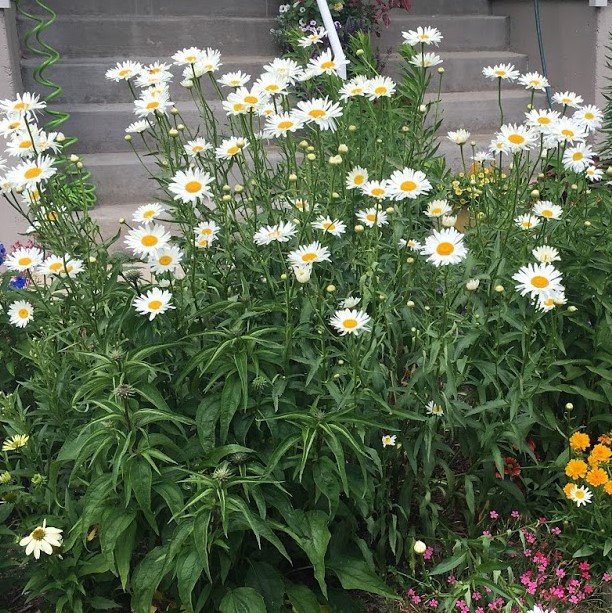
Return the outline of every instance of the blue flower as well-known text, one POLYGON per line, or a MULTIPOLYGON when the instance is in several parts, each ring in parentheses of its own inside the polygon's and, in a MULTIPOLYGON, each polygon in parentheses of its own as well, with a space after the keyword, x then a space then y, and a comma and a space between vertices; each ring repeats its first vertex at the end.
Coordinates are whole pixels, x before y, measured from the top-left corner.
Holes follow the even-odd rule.
POLYGON ((0 265, 2 265, 5 259, 6 255, 6 249, 2 243, 0 243, 0 265))
POLYGON ((28 280, 26 277, 20 276, 14 276, 9 283, 10 287, 17 289, 23 289, 27 284, 28 280))

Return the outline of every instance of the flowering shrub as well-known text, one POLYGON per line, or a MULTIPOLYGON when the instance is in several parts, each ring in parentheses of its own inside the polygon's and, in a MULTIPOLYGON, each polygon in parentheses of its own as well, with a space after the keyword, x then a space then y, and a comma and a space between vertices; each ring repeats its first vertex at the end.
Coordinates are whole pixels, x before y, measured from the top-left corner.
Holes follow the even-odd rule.
MULTIPOLYGON (((376 73, 367 37, 351 39, 354 77, 344 83, 337 74, 340 63, 328 50, 305 60, 275 59, 254 82, 242 71, 220 75, 222 55, 213 49, 183 48, 171 58, 198 109, 200 124, 192 125, 170 98, 171 64, 125 61, 108 70, 107 77, 133 89, 136 121, 126 128, 126 139, 156 162, 160 201, 138 207, 113 237, 104 236, 78 198, 84 172, 82 161, 61 151, 61 139, 38 126, 45 104, 32 94, 0 102, 7 118, 0 125, 17 165, 0 179, 7 202, 28 218, 36 242, 16 246, 6 257, 0 296, 0 322, 14 340, 4 350, 24 364, 5 385, 1 401, 2 546, 8 559, 31 554, 24 589, 32 597, 45 597, 59 612, 127 607, 138 613, 156 610, 279 612, 356 606, 348 594, 356 589, 391 598, 397 597, 382 579, 388 564, 410 568, 413 536, 476 532, 493 496, 501 509, 537 510, 557 500, 556 480, 534 468, 562 453, 563 406, 572 400, 576 421, 596 424, 609 408, 609 195, 587 141, 599 122, 597 112, 579 107, 576 95, 560 96, 561 111, 530 111, 525 125, 503 124, 488 151, 473 156, 493 179, 468 192, 460 225, 454 180, 436 151, 440 114, 438 95, 427 92, 440 57, 424 49, 444 39, 436 29, 420 27, 403 35, 404 80, 399 83, 376 73)), ((468 556, 459 550, 437 573, 453 570, 468 556)), ((463 154, 470 134, 451 134, 463 154)))

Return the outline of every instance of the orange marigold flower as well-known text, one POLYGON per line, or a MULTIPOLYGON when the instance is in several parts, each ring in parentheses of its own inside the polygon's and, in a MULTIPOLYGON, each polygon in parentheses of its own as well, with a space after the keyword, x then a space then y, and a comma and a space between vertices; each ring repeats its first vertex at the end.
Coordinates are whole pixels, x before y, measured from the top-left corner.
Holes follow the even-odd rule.
POLYGON ((608 434, 603 434, 599 436, 598 441, 598 442, 603 444, 608 445, 612 444, 612 437, 608 434))
POLYGON ((604 490, 608 495, 612 495, 612 481, 608 481, 604 486, 604 490))
POLYGON ((575 432, 569 439, 569 443, 571 448, 575 451, 583 451, 590 447, 590 439, 588 435, 582 432, 575 432))
POLYGON ((610 480, 606 471, 600 468, 594 468, 588 472, 585 479, 590 485, 595 486, 600 486, 605 484, 610 480))
POLYGON ((577 459, 571 459, 567 464, 565 470, 565 474, 572 479, 584 478, 588 470, 588 466, 583 460, 577 459))
POLYGON ((572 495, 575 488, 577 487, 576 484, 570 482, 565 485, 563 489, 565 495, 568 499, 572 499, 572 495))
POLYGON ((588 461, 591 466, 597 466, 602 463, 607 462, 611 458, 612 454, 612 450, 605 445, 601 444, 596 444, 593 448, 588 458, 588 461))

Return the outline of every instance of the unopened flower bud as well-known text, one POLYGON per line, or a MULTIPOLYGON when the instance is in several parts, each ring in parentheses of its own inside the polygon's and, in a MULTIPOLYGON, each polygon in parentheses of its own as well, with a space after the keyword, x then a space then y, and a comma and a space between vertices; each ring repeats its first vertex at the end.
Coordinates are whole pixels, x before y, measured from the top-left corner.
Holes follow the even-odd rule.
POLYGON ((130 142, 132 140, 132 136, 130 134, 126 134, 124 137, 124 139, 125 141, 130 142))
POLYGON ((292 269, 297 281, 302 284, 307 283, 310 279, 312 270, 312 266, 308 265, 296 265, 292 267, 292 269))
POLYGON ((338 153, 343 154, 344 154, 348 153, 349 149, 347 145, 345 144, 340 144, 338 147, 338 153))
POLYGON ((125 218, 122 217, 118 219, 118 223, 122 225, 126 223, 126 222, 125 218))
POLYGON ((578 189, 578 185, 577 184, 573 184, 570 186, 572 190, 576 190, 578 189))
POLYGON ((282 273, 280 276, 280 279, 283 281, 287 280, 288 276, 286 273, 282 273))
POLYGON ((354 226, 354 230, 356 233, 360 233, 364 232, 365 229, 363 225, 359 224, 358 224, 354 226))
POLYGON ((572 313, 574 313, 579 309, 576 306, 572 305, 570 306, 569 306, 567 310, 572 313))
POLYGON ((80 159, 78 155, 72 154, 69 159, 70 159, 71 162, 75 163, 79 161, 80 159))
POLYGON ((390 207, 387 207, 385 211, 386 211, 387 214, 391 215, 395 213, 395 208, 392 206, 388 206, 390 207))
POLYGON ((331 293, 335 292, 336 290, 336 286, 332 284, 331 284, 326 287, 326 292, 331 293))
POLYGON ((310 151, 310 153, 315 151, 315 147, 311 145, 308 145, 310 146, 306 146, 308 147, 306 148, 309 153, 310 151))
POLYGON ((357 49, 359 50, 355 50, 357 51, 355 52, 357 56, 360 56, 364 54, 364 50, 362 49, 357 49))
POLYGON ((401 131, 404 133, 405 133, 409 132, 410 128, 409 126, 405 125, 401 127, 401 131))
POLYGON ((535 199, 539 198, 540 194, 539 190, 535 189, 531 191, 531 197, 535 199))
POLYGON ((410 309, 411 308, 415 306, 415 302, 411 300, 410 299, 407 303, 407 305, 410 309))
POLYGON ((352 124, 348 126, 349 133, 350 132, 355 132, 357 130, 357 126, 356 126, 353 124, 352 124))
POLYGON ((179 111, 176 107, 172 107, 171 110, 171 114, 175 115, 179 113, 179 111))
POLYGON ((440 74, 444 74, 445 70, 444 67, 439 67, 437 70, 438 73, 440 74))
POLYGON ((587 221, 584 221, 584 225, 585 227, 589 227, 593 224, 588 220, 585 220, 587 221))
POLYGON ((574 408, 574 407, 573 403, 569 402, 565 404, 565 409, 569 411, 573 410, 574 408))
POLYGON ((235 194, 236 193, 241 193, 244 189, 242 185, 238 184, 234 187, 235 194))
POLYGON ((415 261, 416 260, 412 257, 408 257, 406 261, 409 264, 413 264, 415 261))
POLYGON ((340 194, 337 192, 332 192, 331 196, 333 200, 334 199, 338 199, 340 198, 340 194))
POLYGON ((90 263, 94 263, 98 260, 97 259, 95 256, 89 256, 89 258, 88 258, 90 263))
POLYGON ((343 159, 341 155, 334 155, 336 156, 331 156, 328 161, 330 165, 339 165, 342 163, 343 159))
POLYGON ((225 192, 227 192, 231 191, 231 187, 228 185, 226 184, 222 186, 222 190, 225 192))
POLYGON ((471 279, 466 282, 466 286, 465 286, 468 291, 473 291, 477 290, 480 284, 480 280, 478 279, 471 279))
POLYGON ((609 166, 606 170, 606 174, 610 176, 612 176, 612 166, 609 166))
POLYGON ((423 104, 422 103, 419 107, 419 111, 422 113, 425 113, 427 110, 427 105, 423 104))
POLYGON ((413 550, 417 555, 422 555, 426 552, 427 548, 426 544, 422 541, 418 540, 414 543, 413 550))
POLYGON ((500 293, 504 292, 505 289, 503 285, 499 284, 494 287, 495 292, 500 293))
POLYGON ((178 124, 176 127, 177 130, 181 131, 185 129, 185 125, 183 124, 178 124))
POLYGON ((224 194, 222 198, 222 201, 225 202, 230 202, 232 198, 231 195, 227 194, 224 194))
POLYGON ((178 136, 179 133, 177 129, 175 128, 171 128, 168 133, 170 135, 168 136, 174 137, 178 136))
POLYGON ((79 169, 82 169, 83 167, 83 163, 79 161, 79 162, 76 163, 76 167, 79 169))
POLYGON ((306 156, 309 161, 313 161, 316 160, 316 155, 314 153, 310 153, 306 156))
POLYGON ((59 132, 56 137, 56 141, 59 142, 63 142, 66 140, 66 136, 61 132, 59 132))
POLYGON ((302 140, 299 144, 300 147, 306 149, 310 146, 309 145, 308 141, 304 140, 302 140))
POLYGON ((298 179, 297 175, 292 173, 288 176, 288 180, 291 182, 296 182, 298 179))

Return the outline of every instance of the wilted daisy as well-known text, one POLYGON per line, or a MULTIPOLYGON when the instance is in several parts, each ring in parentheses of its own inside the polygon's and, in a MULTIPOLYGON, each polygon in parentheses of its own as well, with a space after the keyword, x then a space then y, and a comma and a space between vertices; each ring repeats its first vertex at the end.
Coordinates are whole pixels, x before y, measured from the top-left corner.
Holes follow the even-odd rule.
POLYGON ((603 176, 603 171, 595 166, 591 166, 585 170, 585 174, 588 180, 593 181, 600 181, 603 176))
POLYGON ((537 298, 543 295, 547 295, 553 291, 562 291, 563 287, 561 283, 562 277, 562 273, 550 264, 539 263, 535 265, 531 263, 520 268, 511 278, 517 282, 516 288, 522 296, 528 294, 533 298, 537 298))
POLYGON ((340 67, 348 65, 349 61, 343 58, 338 58, 334 57, 332 49, 328 49, 319 56, 310 60, 308 67, 314 71, 316 75, 325 74, 338 74, 338 70, 340 67))
POLYGON ((294 83, 300 76, 303 71, 302 67, 293 59, 285 58, 275 58, 271 63, 264 66, 264 71, 268 72, 287 79, 290 83, 294 83))
POLYGON ((168 186, 168 190, 175 194, 174 199, 187 203, 194 202, 198 199, 208 197, 212 197, 212 193, 209 188, 210 184, 215 180, 208 173, 195 168, 184 171, 178 171, 174 176, 168 186))
POLYGON ((203 57, 204 53, 202 50, 196 47, 192 47, 186 48, 176 52, 172 57, 176 65, 194 64, 200 60, 203 57))
POLYGON ((117 63, 115 67, 106 71, 105 75, 106 79, 113 80, 117 82, 138 76, 142 71, 143 67, 141 63, 128 60, 126 61, 117 63))
POLYGON ((436 266, 455 264, 460 262, 467 257, 467 250, 463 242, 463 235, 454 228, 448 228, 440 231, 434 230, 431 236, 427 237, 421 252, 428 256, 427 260, 436 266))
POLYGON ((583 102, 583 98, 575 93, 573 92, 561 92, 553 94, 552 98, 553 102, 566 106, 574 108, 578 108, 583 102))
POLYGON ((561 260, 559 253, 557 249, 551 246, 546 245, 542 245, 533 249, 532 253, 536 260, 542 263, 549 263, 561 260))
POLYGON ((426 414, 436 416, 440 416, 444 415, 444 408, 430 400, 429 402, 426 406, 426 414))
POLYGON ((291 269, 297 281, 302 284, 306 283, 310 280, 312 272, 312 265, 308 264, 303 264, 299 265, 292 265, 291 269))
POLYGON ((462 145, 466 143, 469 139, 471 135, 470 132, 464 129, 460 129, 456 131, 449 131, 447 134, 447 138, 452 142, 458 145, 462 145))
POLYGON ((514 222, 521 228, 525 230, 529 230, 534 228, 538 226, 540 222, 539 218, 532 214, 522 214, 514 219, 514 222))
POLYGON ((529 149, 537 143, 537 133, 525 126, 512 124, 505 124, 500 127, 499 135, 504 142, 507 149, 512 152, 516 152, 529 149))
POLYGON ((318 27, 301 38, 297 41, 299 46, 303 48, 307 48, 318 43, 322 42, 323 38, 327 36, 326 30, 322 27, 318 27))
POLYGON ((436 53, 430 52, 424 53, 419 53, 410 58, 409 62, 414 65, 418 67, 427 68, 433 67, 442 63, 442 59, 436 53))
POLYGON ((421 253, 423 245, 415 239, 400 239, 398 243, 401 248, 407 248, 414 252, 421 253))
POLYGON ((579 506, 584 506, 588 503, 592 503, 592 491, 584 485, 580 487, 576 487, 571 491, 570 498, 573 501, 579 506))
POLYGON ((253 239, 257 245, 267 245, 275 241, 280 242, 287 242, 298 232, 296 227, 291 221, 270 226, 265 226, 261 228, 254 234, 253 239))
POLYGON ((346 180, 346 187, 348 190, 360 188, 365 185, 368 180, 368 170, 359 166, 355 166, 347 175, 346 180))
POLYGON ((290 264, 295 265, 313 264, 314 262, 330 261, 330 253, 328 248, 323 246, 317 241, 316 241, 308 245, 298 247, 297 249, 290 252, 287 258, 290 264))
POLYGON ((519 83, 525 86, 526 89, 544 91, 549 85, 547 78, 543 76, 536 72, 529 72, 519 77, 519 83))
POLYGON ((384 447, 391 446, 395 446, 396 444, 396 440, 397 436, 395 435, 383 435, 382 438, 382 446, 384 447))
POLYGON ((368 330, 371 319, 369 315, 363 311, 359 311, 354 309, 342 309, 336 311, 334 315, 329 321, 330 325, 336 329, 340 334, 340 335, 353 334, 357 336, 362 330, 366 331, 368 330))
POLYGON ((125 242, 130 249, 137 255, 148 255, 157 249, 164 247, 169 243, 171 236, 164 227, 157 224, 147 224, 130 230, 126 236, 125 242))
POLYGON ((37 561, 40 557, 41 551, 49 555, 53 555, 53 546, 58 548, 62 546, 62 530, 52 527, 46 525, 46 518, 42 525, 36 528, 27 536, 20 540, 19 545, 25 547, 25 554, 30 556, 32 553, 37 561))
POLYGON ((313 122, 319 126, 321 130, 328 130, 335 131, 336 127, 336 118, 342 116, 342 110, 339 104, 331 101, 326 97, 298 102, 294 115, 298 118, 308 123, 313 122))
POLYGON ((600 128, 603 124, 603 113, 599 108, 593 105, 585 105, 574 112, 572 119, 584 127, 587 131, 592 132, 600 128))
POLYGON ((432 186, 424 173, 420 171, 416 171, 410 168, 394 171, 388 181, 389 192, 392 198, 398 202, 407 198, 414 199, 421 195, 426 193, 432 189, 432 186))
POLYGON ((15 99, 6 99, 0 101, 0 111, 5 114, 20 117, 26 117, 39 110, 43 110, 47 106, 46 102, 40 100, 40 97, 36 94, 26 92, 22 94, 17 94, 15 99))
POLYGON ((40 265, 43 260, 43 254, 40 249, 33 247, 21 247, 14 250, 4 261, 4 265, 10 270, 18 272, 24 272, 40 265))
POLYGON ((487 78, 514 81, 520 76, 520 72, 516 70, 514 65, 510 64, 499 64, 492 67, 490 66, 483 68, 482 73, 487 78))
POLYGON ((132 220, 137 223, 147 223, 163 214, 165 210, 161 204, 157 203, 149 203, 141 206, 136 209, 132 215, 132 220))
POLYGON ((560 112, 544 109, 539 110, 535 109, 525 113, 526 118, 526 122, 529 127, 534 128, 541 132, 545 132, 549 130, 551 126, 555 124, 560 119, 560 112))
POLYGON ((358 211, 356 215, 359 221, 369 227, 378 226, 382 226, 388 224, 387 213, 376 208, 372 207, 362 211, 358 211))
POLYGON ((30 190, 36 189, 38 184, 42 181, 48 179, 54 175, 57 171, 53 166, 54 160, 48 156, 40 155, 36 159, 32 159, 22 162, 7 174, 7 178, 13 185, 30 190))
POLYGON ((244 139, 240 137, 231 137, 223 140, 220 146, 216 150, 216 157, 219 159, 232 159, 246 148, 248 147, 248 142, 244 139))
POLYGON ((302 128, 304 124, 302 118, 297 118, 291 113, 281 113, 267 118, 264 130, 264 136, 269 138, 276 137, 286 137, 289 132, 294 132, 297 130, 302 128))
POLYGON ((380 200, 390 197, 390 193, 388 181, 386 180, 381 181, 371 180, 372 181, 367 181, 360 188, 363 194, 374 198, 380 200))
POLYGON ((201 137, 188 141, 184 146, 186 152, 189 157, 195 157, 208 151, 212 150, 213 146, 209 143, 204 139, 204 138, 201 137))
POLYGON ((533 207, 533 212, 535 215, 549 219, 559 219, 562 214, 562 208, 559 206, 554 204, 549 201, 537 201, 533 207))
POLYGON ((206 50, 202 51, 200 56, 194 65, 185 68, 183 74, 186 78, 190 78, 195 75, 196 79, 207 73, 216 72, 222 65, 220 51, 208 47, 206 50))
POLYGON ((172 272, 178 266, 179 266, 184 256, 183 251, 177 247, 172 245, 168 245, 153 252, 149 256, 148 263, 152 271, 156 273, 163 273, 168 271, 172 272))
POLYGON ((332 220, 330 217, 319 216, 318 219, 311 223, 312 227, 316 229, 321 230, 334 236, 340 236, 345 233, 346 229, 346 224, 337 219, 332 220))
POLYGON ((158 288, 153 288, 146 293, 134 299, 133 304, 136 311, 140 314, 149 316, 149 321, 153 320, 157 315, 162 314, 168 310, 176 308, 170 304, 172 296, 169 291, 158 288))
POLYGON ((194 229, 196 244, 199 248, 208 248, 215 241, 220 230, 219 226, 213 221, 203 221, 194 229))
POLYGON ((466 283, 465 286, 468 291, 475 291, 479 288, 480 284, 480 280, 476 278, 471 278, 473 279, 469 279, 466 283))
POLYGON ((14 451, 25 446, 29 440, 29 436, 22 434, 16 434, 4 440, 2 446, 1 451, 5 452, 10 451, 14 451))
POLYGON ((142 133, 150 127, 149 123, 145 120, 140 120, 130 124, 125 130, 126 134, 138 133, 142 133))
POLYGON ((563 290, 563 289, 559 290, 553 290, 539 296, 536 303, 536 309, 544 311, 550 311, 556 307, 568 303, 563 290))
POLYGON ((358 297, 348 296, 350 297, 345 298, 340 304, 341 308, 346 309, 351 309, 357 306, 361 301, 362 300, 358 297))
POLYGON ((366 81, 365 88, 365 94, 371 101, 384 97, 390 97, 395 93, 396 85, 392 79, 388 77, 380 75, 366 81))
POLYGON ((414 46, 421 44, 432 44, 438 47, 438 43, 442 40, 443 36, 437 28, 418 26, 416 30, 410 30, 407 32, 402 32, 402 36, 404 39, 404 44, 408 44, 414 46))
POLYGON ((250 80, 251 76, 241 71, 227 73, 220 77, 218 81, 222 85, 228 87, 236 88, 245 86, 250 80))
POLYGON ((452 207, 449 205, 447 200, 434 200, 428 204, 425 213, 428 217, 435 217, 435 218, 443 216, 448 215, 452 212, 452 207))
POLYGON ((366 94, 366 90, 368 86, 368 79, 361 75, 359 75, 347 81, 343 85, 339 90, 340 98, 344 100, 358 96, 363 96, 366 94))
POLYGON ((32 305, 26 301, 16 301, 11 304, 8 309, 7 312, 11 324, 17 327, 24 328, 33 318, 33 313, 34 311, 32 305))

